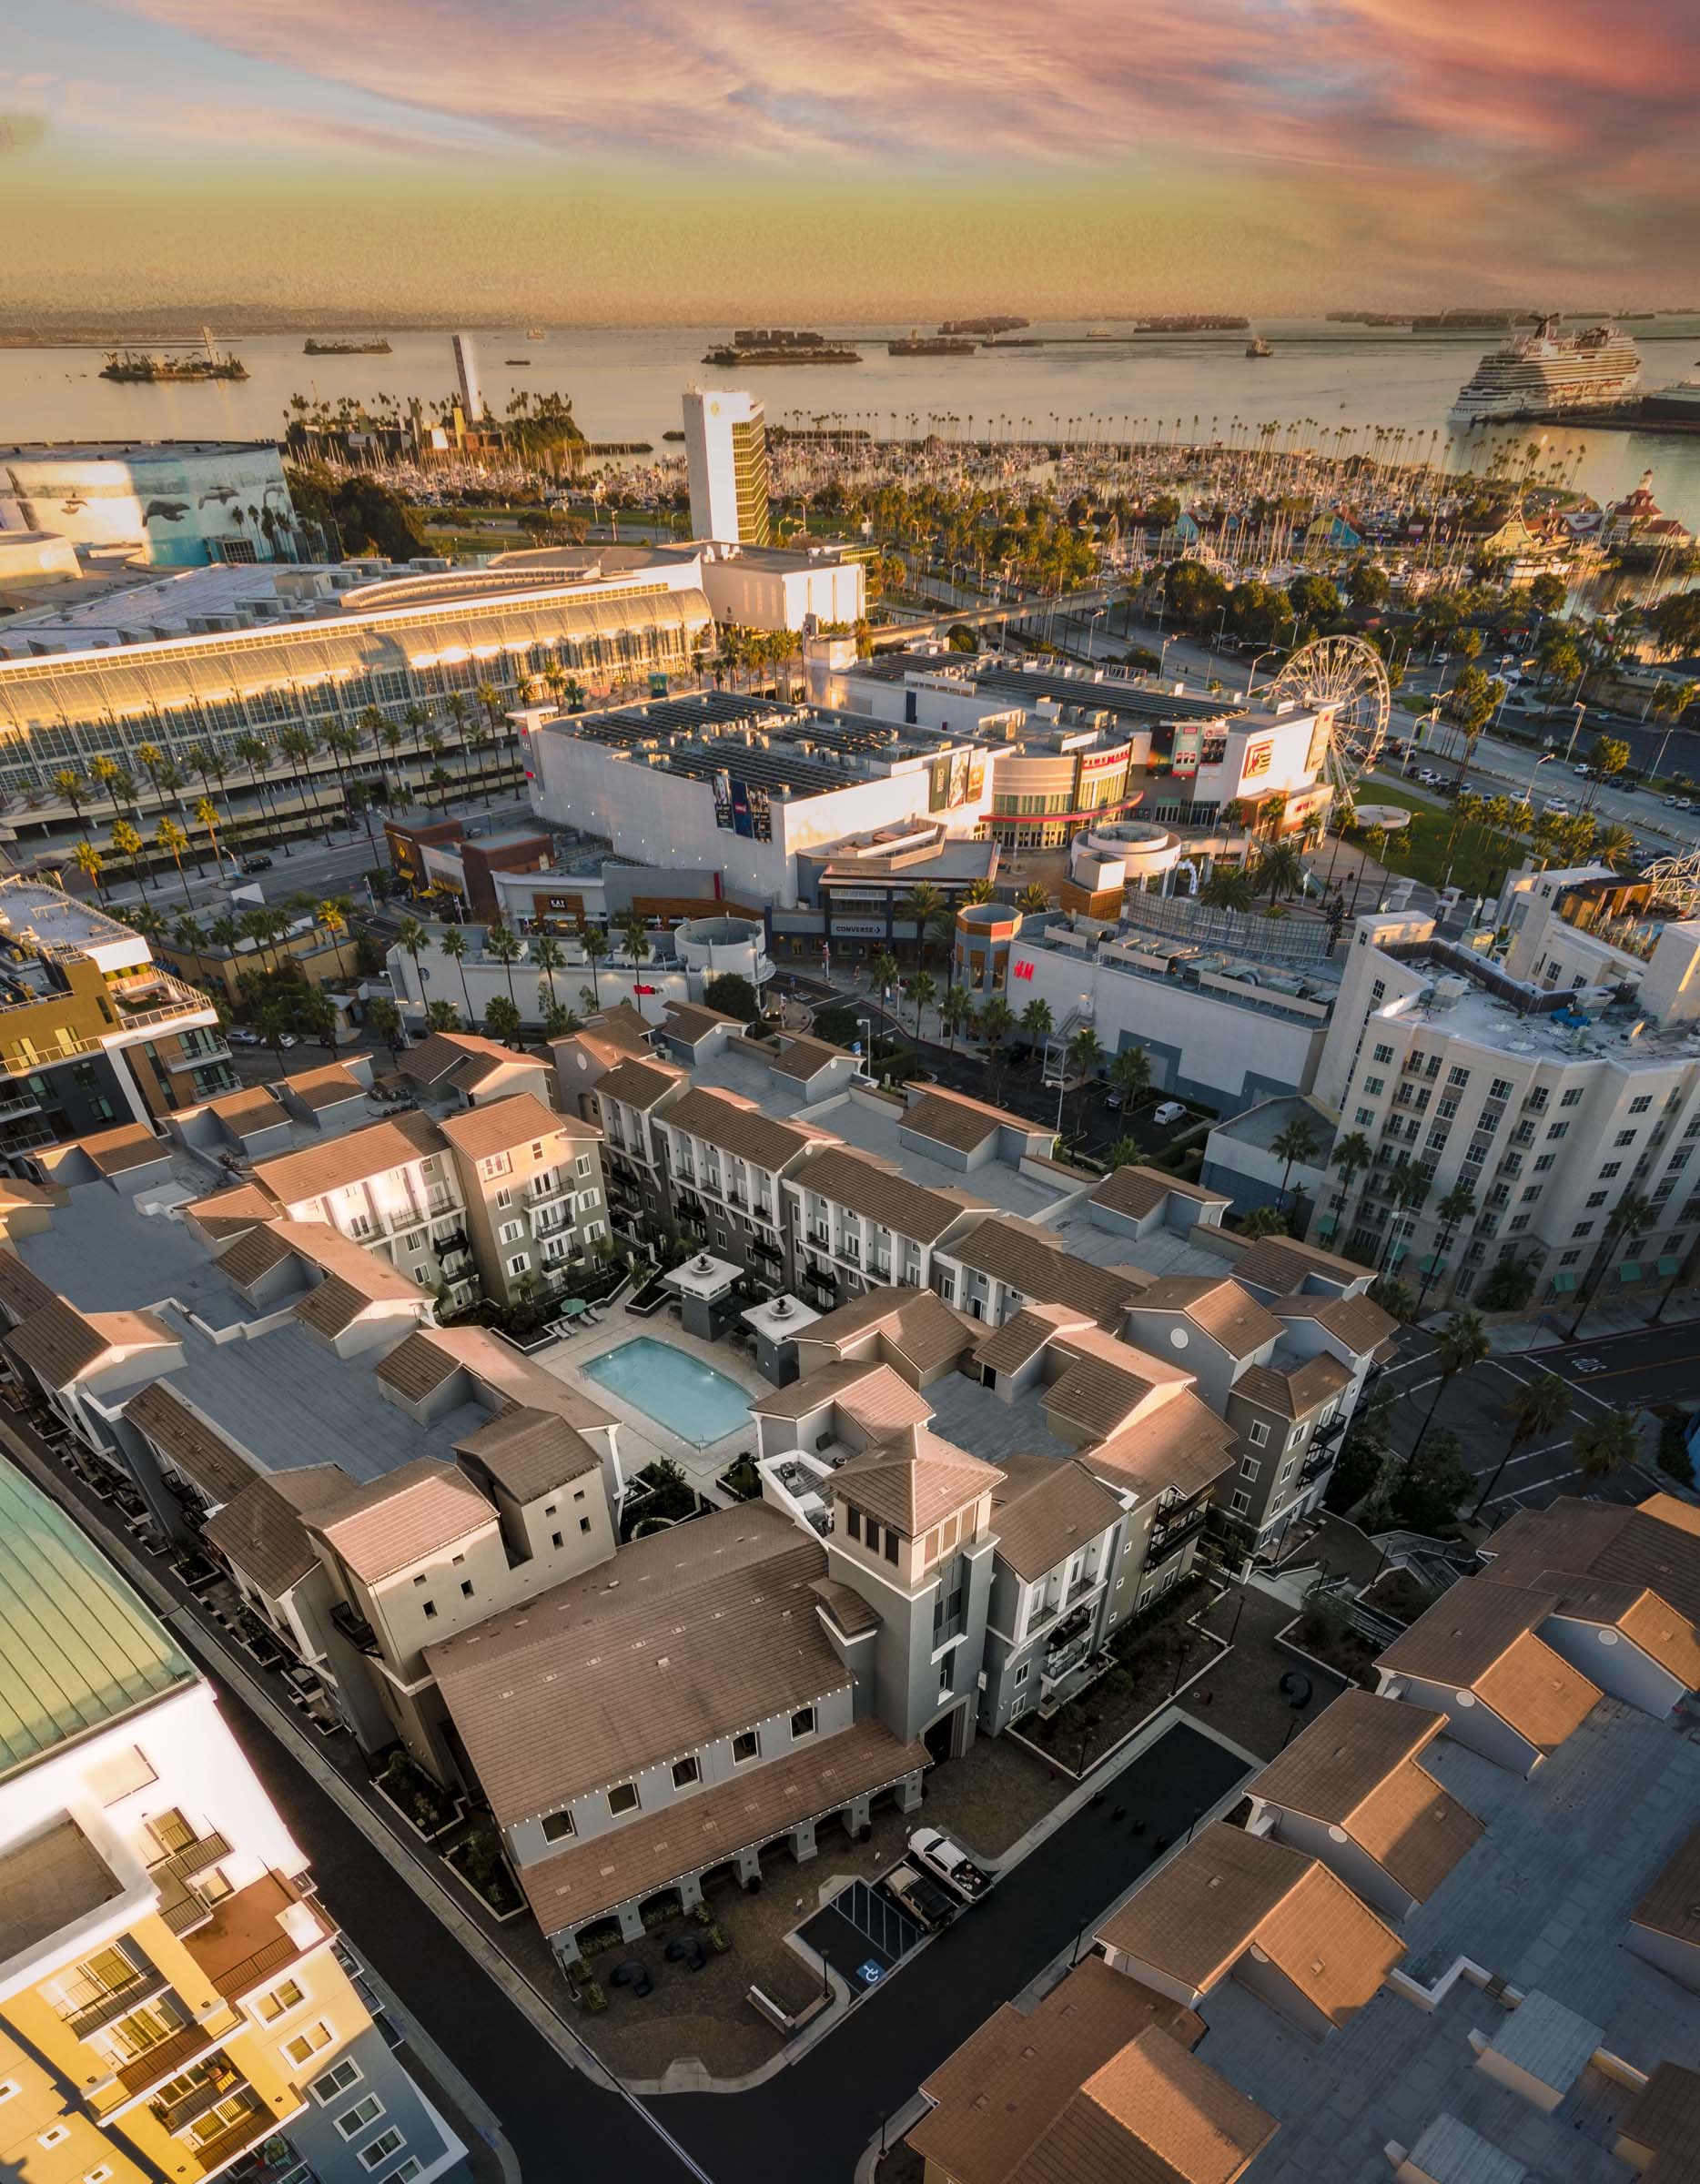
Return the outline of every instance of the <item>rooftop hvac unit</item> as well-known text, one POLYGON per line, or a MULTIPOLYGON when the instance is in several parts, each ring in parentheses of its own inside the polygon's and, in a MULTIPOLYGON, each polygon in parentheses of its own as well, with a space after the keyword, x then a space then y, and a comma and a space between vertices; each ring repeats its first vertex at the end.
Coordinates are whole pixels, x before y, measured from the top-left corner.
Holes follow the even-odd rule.
POLYGON ((1450 1008, 1455 1006, 1470 990, 1470 981, 1462 976, 1449 975, 1435 979, 1432 990, 1432 1006, 1437 1008, 1450 1008))

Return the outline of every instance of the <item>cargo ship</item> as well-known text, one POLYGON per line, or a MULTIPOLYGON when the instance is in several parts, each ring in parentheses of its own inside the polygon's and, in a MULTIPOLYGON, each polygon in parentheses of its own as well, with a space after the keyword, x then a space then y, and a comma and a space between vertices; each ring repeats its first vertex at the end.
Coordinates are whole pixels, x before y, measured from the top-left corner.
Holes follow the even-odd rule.
POLYGON ((981 317, 947 320, 939 325, 938 332, 943 337, 969 336, 992 338, 1026 329, 1031 323, 1027 318, 1017 315, 988 315, 981 317))
POLYGON ((1271 344, 1265 339, 1260 335, 1255 337, 1247 344, 1245 354, 1250 359, 1265 359, 1272 357, 1275 352, 1271 344))
POLYGON ((202 328, 202 349, 197 353, 174 356, 132 350, 109 352, 99 377, 118 383, 173 383, 246 380, 249 374, 236 355, 218 351, 210 329, 202 328))
POLYGON ((713 349, 702 359, 704 363, 726 369, 757 365, 853 364, 863 361, 858 350, 846 345, 830 343, 819 331, 784 329, 735 330, 729 344, 713 349))
POLYGON ((1632 339, 1604 322, 1571 333, 1561 332, 1555 315, 1543 318, 1534 329, 1482 356, 1449 411, 1449 422, 1462 424, 1604 409, 1636 394, 1640 376, 1640 356, 1632 339))
POLYGON ((324 340, 309 338, 304 344, 303 353, 308 356, 385 355, 391 353, 391 344, 387 339, 381 338, 360 341, 340 340, 324 340))
POLYGON ((909 337, 892 339, 886 343, 887 355, 894 357, 972 356, 977 353, 978 343, 974 339, 938 336, 924 337, 913 331, 909 337))

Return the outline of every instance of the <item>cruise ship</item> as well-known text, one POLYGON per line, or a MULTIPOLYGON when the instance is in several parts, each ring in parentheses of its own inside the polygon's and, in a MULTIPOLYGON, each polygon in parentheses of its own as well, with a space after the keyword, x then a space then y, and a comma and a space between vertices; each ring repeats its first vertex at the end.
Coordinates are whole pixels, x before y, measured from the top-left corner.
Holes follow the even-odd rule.
POLYGON ((1561 333, 1556 317, 1547 317, 1532 331, 1483 356, 1451 409, 1449 421, 1459 424, 1533 416, 1613 404, 1633 395, 1640 383, 1640 357, 1632 339, 1605 323, 1571 333, 1561 333))

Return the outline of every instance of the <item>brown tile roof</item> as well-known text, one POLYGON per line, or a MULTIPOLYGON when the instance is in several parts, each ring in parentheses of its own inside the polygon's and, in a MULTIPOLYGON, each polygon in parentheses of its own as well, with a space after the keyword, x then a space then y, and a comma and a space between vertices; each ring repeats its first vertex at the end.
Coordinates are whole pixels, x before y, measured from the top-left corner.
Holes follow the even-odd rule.
POLYGON ((276 1224, 271 1222, 248 1229, 220 1258, 219 1268, 232 1282, 246 1289, 296 1256, 293 1248, 279 1232, 276 1224))
POLYGON ((255 1479, 254 1470, 217 1427, 196 1410, 164 1380, 157 1380, 142 1388, 124 1407, 124 1415, 215 1503, 228 1502, 255 1479))
POLYGON ((1582 1723, 1602 1694, 1534 1634, 1539 1624, 1553 1608, 1552 1596, 1478 1577, 1455 1584, 1379 1657, 1378 1666, 1398 1675, 1413 1675, 1457 1689, 1469 1689, 1538 1749, 1552 1752, 1582 1723))
POLYGON ((615 1098, 642 1112, 653 1107, 663 1097, 689 1082, 686 1072, 654 1059, 626 1058, 622 1059, 592 1087, 595 1096, 615 1098))
POLYGON ((286 1111, 265 1085, 245 1087, 206 1102, 206 1107, 237 1136, 288 1123, 286 1111))
POLYGON ((693 1045, 698 1043, 718 1026, 731 1026, 734 1036, 742 1036, 741 1020, 726 1013, 694 1004, 673 1002, 667 1005, 661 1028, 663 1034, 675 1036, 693 1045))
POLYGON ((1351 1371, 1331 1354, 1322 1352, 1289 1370, 1263 1364, 1249 1367, 1233 1382, 1231 1393, 1290 1421, 1302 1419, 1351 1384, 1351 1371))
POLYGON ((577 1376, 558 1377, 534 1360, 527 1358, 493 1330, 477 1325, 428 1330, 429 1342, 462 1366, 487 1389, 525 1407, 553 1412, 582 1431, 614 1424, 613 1415, 589 1396, 577 1376))
POLYGON ((578 1139, 599 1138, 596 1127, 574 1116, 555 1113, 530 1093, 518 1093, 491 1104, 445 1117, 440 1126, 444 1136, 469 1159, 489 1158, 525 1144, 560 1135, 578 1139))
POLYGON ((44 1281, 9 1248, 0 1250, 0 1304, 16 1320, 21 1320, 45 1306, 58 1300, 56 1292, 44 1281))
POLYGON ((1599 1689, 1531 1633, 1516 1640, 1504 1655, 1479 1676, 1473 1687, 1480 1700, 1493 1709, 1533 1744, 1548 1753, 1559 1747, 1590 1713, 1601 1695, 1599 1689))
POLYGON ((1143 2032, 1089 2077, 1037 2145, 1010 2173, 1007 2184, 1234 2184, 1279 2129, 1279 2121, 1160 2028, 1143 2032))
POLYGON ((1355 1260, 1289 1238, 1270 1237, 1258 1239, 1233 1263, 1236 1279, 1255 1287, 1269 1289, 1284 1297, 1298 1292, 1306 1278, 1312 1275, 1342 1285, 1363 1280, 1372 1270, 1355 1260))
POLYGON ((811 1581, 810 1587, 832 1622, 846 1638, 855 1638, 874 1633, 881 1627, 880 1616, 849 1584, 824 1576, 811 1581))
POLYGON ((1055 1348, 1073 1360, 1042 1392, 1041 1400, 1047 1414, 1067 1421, 1097 1441, 1116 1435, 1159 1386, 1188 1377, 1114 1338, 1100 1336, 1098 1348, 1086 1350, 1079 1337, 1060 1337, 1055 1348))
POLYGON ((1489 1539, 1483 1552, 1497 1558, 1487 1566, 1489 1576, 1502 1571, 1515 1552, 1522 1568, 1534 1567, 1536 1558, 1543 1568, 1651 1591, 1691 1623, 1700 1624, 1700 1511, 1661 1492, 1631 1509, 1563 1498, 1543 1511, 1521 1511, 1489 1539))
POLYGON ((1342 1829, 1417 1900, 1426 1900, 1482 1832, 1482 1824, 1448 1795, 1417 1762, 1417 1756, 1444 1726, 1444 1715, 1399 1701, 1348 1689, 1247 1786, 1250 1795, 1342 1829))
POLYGON ((1283 1330, 1266 1308, 1237 1281, 1229 1278, 1169 1276, 1153 1280, 1134 1302, 1136 1310, 1179 1313, 1209 1336, 1236 1359, 1279 1340, 1283 1330))
POLYGON ((815 1148, 802 1168, 786 1179, 795 1188, 812 1191, 909 1238, 931 1244, 970 1211, 983 1207, 987 1202, 964 1193, 928 1188, 906 1179, 897 1166, 842 1146, 828 1144, 815 1148))
POLYGON ((1191 1390, 1182 1390, 1121 1432, 1081 1451, 1081 1461, 1114 1486, 1134 1489, 1144 1501, 1172 1488, 1182 1499, 1190 1499, 1233 1467, 1236 1431, 1191 1390))
POLYGON ((818 1349, 844 1348, 876 1331, 881 1344, 917 1373, 930 1374, 954 1362, 971 1344, 973 1324, 930 1289, 900 1286, 872 1289, 813 1322, 795 1339, 800 1352, 814 1356, 818 1349))
POLYGON ((435 1123, 428 1117, 414 1112, 378 1120, 319 1145, 260 1160, 253 1168, 253 1181, 281 1205, 287 1206, 318 1198, 339 1188, 443 1152, 446 1143, 435 1123))
POLYGON ((74 1142, 90 1158, 103 1176, 116 1175, 169 1158, 169 1146, 145 1124, 129 1123, 79 1138, 74 1142))
POLYGON ((1146 1287, 1145 1279, 1128 1270, 1098 1266, 1068 1252, 1048 1231, 1011 1215, 994 1215, 982 1221, 968 1237, 950 1246, 950 1256, 1018 1291, 1026 1299, 1070 1305, 1089 1313, 1100 1326, 1111 1330, 1119 1327, 1128 1303, 1146 1287))
POLYGON ((832 1483, 853 1505, 913 1540, 1003 1481, 1002 1471, 916 1424, 845 1461, 834 1474, 832 1483))
POLYGON ((1700 1946, 1700 1826, 1687 1835, 1635 1907, 1632 1916, 1635 1923, 1692 1946, 1700 1946))
POLYGON ((312 1512, 311 1528, 324 1537, 356 1576, 371 1586, 497 1520, 492 1505, 455 1466, 428 1459, 418 1459, 312 1512))
POLYGON ((764 1169, 777 1172, 826 1133, 774 1120, 750 1100, 718 1089, 693 1087, 662 1117, 666 1127, 687 1133, 764 1169))
POLYGON ((993 1495, 992 1522, 997 1536, 997 1555, 1024 1581, 1038 1579, 1118 1522, 1123 1511, 1118 1498, 1097 1481, 1083 1462, 1024 1453, 1004 1459, 1005 1482, 993 1495))
POLYGON ((339 1274, 329 1275, 315 1285, 293 1307, 293 1315, 301 1324, 329 1340, 334 1340, 354 1324, 374 1301, 369 1295, 339 1274))
POLYGON ((612 1560, 432 1649, 428 1658, 501 1825, 541 1814, 726 1734, 844 1687, 847 1676, 822 1629, 809 1582, 825 1571, 824 1550, 776 1511, 749 1502, 622 1546, 612 1560))
POLYGON ((246 1182, 188 1203, 181 1209, 215 1240, 246 1233, 256 1225, 274 1218, 278 1210, 277 1200, 255 1184, 246 1182))
POLYGON ((339 1464, 324 1464, 249 1478, 248 1482, 207 1521, 204 1532, 208 1542, 224 1558, 259 1585, 269 1597, 277 1600, 319 1566, 319 1559, 302 1518, 347 1497, 355 1483, 339 1464))
POLYGON ((805 1082, 835 1061, 853 1058, 846 1049, 811 1036, 796 1036, 789 1039, 769 1063, 769 1074, 799 1082, 805 1082))
POLYGON ((650 1026, 629 1000, 609 1006, 585 1021, 578 1032, 552 1044, 554 1053, 580 1039, 601 1057, 612 1059, 623 1055, 651 1052, 650 1026))
POLYGON ((1072 1970, 1027 2015, 1005 2003, 924 2081, 922 2089, 936 2105, 908 2130, 907 2144, 954 2184, 1004 2184, 1028 2149, 1037 2143, 1088 2077, 1153 2026, 1190 2048, 1204 2035, 1199 2017, 1118 1972, 1093 1955, 1072 1970))
POLYGON ((686 1875, 723 1861, 804 1821, 824 1816, 860 1795, 878 1792, 929 1763, 925 1744, 903 1743, 877 1721, 870 1718, 835 1735, 808 1740, 784 1756, 677 1800, 658 1811, 521 1869, 521 1878, 534 1914, 546 1936, 583 1923, 607 1909, 653 1892, 686 1875))
POLYGON ((467 1064, 471 1066, 470 1073, 456 1080, 473 1085, 498 1069, 512 1065, 538 1067, 534 1057, 472 1034, 434 1033, 396 1057, 397 1074, 427 1086, 442 1081, 467 1064))
POLYGON ((421 1330, 409 1336, 386 1356, 376 1368, 376 1379, 410 1400, 418 1400, 432 1393, 462 1367, 460 1360, 433 1339, 437 1330, 421 1330))
POLYGON ((1090 1318, 1064 1306, 1037 1304, 1025 1306, 986 1337, 974 1352, 975 1364, 1006 1375, 1017 1372, 1060 1334, 1097 1325, 1090 1318))
POLYGON ((601 1469, 597 1451, 560 1415, 512 1405, 454 1444, 457 1451, 475 1459, 518 1502, 526 1503, 601 1469))
POLYGON ((1099 1931, 1103 1942, 1207 1994, 1254 1942, 1294 1987, 1338 2026, 1371 1998, 1404 1952, 1404 1944, 1320 1862, 1268 1837, 1256 1837, 1218 1821, 1151 1876, 1099 1931))
POLYGON ((116 1340, 177 1340, 169 1329, 148 1314, 85 1315, 61 1298, 56 1297, 31 1314, 5 1338, 15 1357, 52 1388, 66 1389, 106 1354, 116 1340), (112 1323, 132 1320, 141 1323, 133 1334, 115 1330, 112 1323))
POLYGON ((1230 1202, 1228 1196, 1148 1166, 1128 1165, 1111 1171, 1088 1193, 1088 1202, 1133 1218, 1142 1218, 1159 1210, 1169 1197, 1176 1195, 1208 1205, 1225 1205, 1230 1202))
POLYGON ((867 1431, 893 1432, 912 1423, 926 1423, 935 1415, 932 1405, 889 1367, 873 1360, 833 1362, 780 1389, 771 1390, 751 1402, 753 1413, 794 1422, 828 1403, 842 1409, 867 1431))
POLYGON ((1675 2061, 1658 2062, 1621 2121, 1621 2135, 1639 2147, 1651 2148, 1654 2158, 1640 2173, 1646 2184, 1692 2184, 1700 2169, 1700 2072, 1675 2061))
POLYGON ((364 1096, 367 1088, 360 1079, 342 1064, 331 1063, 319 1067, 293 1074, 279 1080, 279 1088, 287 1091, 302 1105, 316 1110, 339 1104, 345 1100, 364 1096))
POLYGON ((1268 1309, 1279 1320, 1307 1319, 1317 1322, 1359 1356, 1368 1356, 1398 1330, 1399 1322, 1366 1295, 1341 1298, 1309 1295, 1275 1298, 1268 1309))
POLYGON ((1026 1136, 1047 1134, 1046 1125, 937 1087, 929 1087, 899 1119, 899 1128, 964 1154, 975 1150, 999 1129, 1007 1127, 1026 1136))

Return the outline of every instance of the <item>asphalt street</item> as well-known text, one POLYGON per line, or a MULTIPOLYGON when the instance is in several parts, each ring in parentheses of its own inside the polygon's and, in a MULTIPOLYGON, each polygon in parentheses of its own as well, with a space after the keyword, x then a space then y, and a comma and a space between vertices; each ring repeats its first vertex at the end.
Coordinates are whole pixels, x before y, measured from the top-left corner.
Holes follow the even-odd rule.
POLYGON ((1401 1397, 1394 1421, 1393 1444, 1401 1452, 1409 1451, 1435 1402, 1434 1425, 1459 1434, 1465 1467, 1485 1482, 1504 1455, 1512 1430, 1504 1409, 1518 1389, 1550 1371, 1563 1380, 1574 1393, 1567 1424, 1510 1456, 1482 1516, 1501 1522, 1520 1506, 1543 1508, 1558 1496, 1586 1494, 1610 1501, 1638 1501, 1661 1481, 1634 1467, 1603 1481, 1588 1481, 1576 1467, 1570 1439, 1576 1423, 1613 1410, 1669 1405, 1681 1409, 1700 1403, 1700 1320, 1666 1321, 1624 1333, 1570 1341, 1556 1322, 1549 1343, 1493 1359, 1441 1389, 1429 1339, 1407 1337, 1407 1349, 1385 1376, 1401 1397))
MULTIPOLYGON (((676 2184, 693 2174, 727 2184, 773 2170, 755 2149, 787 2148, 784 2174, 815 2184, 847 2184, 865 2144, 946 2054, 1073 1941, 1247 1771, 1237 1755, 1188 1724, 1179 1723, 1106 1784, 1103 1804, 1085 1805, 972 1912, 879 1987, 801 2061, 750 2092, 626 2101, 566 2064, 462 1946, 427 1912, 382 1855, 280 1747, 236 1687, 225 1685, 225 1712, 242 1746, 309 1856, 326 1903, 348 1923, 349 1939, 499 2117, 531 2184, 588 2174, 616 2174, 627 2184, 676 2184), (694 2168, 650 2127, 646 2115, 690 2153, 694 2168)), ((736 1906, 726 1918, 736 1946, 736 1906)))

